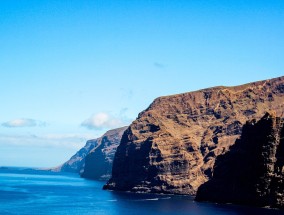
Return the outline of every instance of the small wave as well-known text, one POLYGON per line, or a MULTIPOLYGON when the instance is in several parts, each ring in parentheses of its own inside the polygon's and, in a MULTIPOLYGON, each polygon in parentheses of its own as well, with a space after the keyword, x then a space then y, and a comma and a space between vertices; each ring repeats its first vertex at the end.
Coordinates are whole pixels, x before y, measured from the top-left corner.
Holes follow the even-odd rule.
POLYGON ((156 201, 160 199, 158 198, 150 198, 148 199, 137 199, 132 201, 156 201))
POLYGON ((115 199, 112 200, 108 200, 106 201, 113 202, 118 201, 115 199))
POLYGON ((143 199, 146 201, 156 201, 160 199, 158 198, 153 198, 149 199, 143 199))
POLYGON ((159 198, 164 200, 171 199, 171 197, 170 197, 165 197, 163 198, 159 198))

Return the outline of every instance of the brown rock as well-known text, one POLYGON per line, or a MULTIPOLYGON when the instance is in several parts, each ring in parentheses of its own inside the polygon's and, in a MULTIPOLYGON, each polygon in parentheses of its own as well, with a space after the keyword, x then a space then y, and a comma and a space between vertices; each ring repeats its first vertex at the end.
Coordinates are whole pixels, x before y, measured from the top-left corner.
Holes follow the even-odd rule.
POLYGON ((97 139, 98 145, 98 146, 94 148, 89 152, 85 158, 84 164, 83 164, 81 173, 81 177, 85 178, 94 179, 105 180, 109 179, 111 175, 112 165, 114 157, 115 152, 120 142, 123 133, 126 129, 128 127, 121 127, 123 128, 119 128, 107 131, 103 136, 97 139))
POLYGON ((146 110, 140 113, 138 117, 125 132, 116 153, 113 165, 112 177, 104 187, 105 189, 124 190, 143 192, 176 193, 181 194, 195 194, 199 186, 207 181, 212 175, 212 170, 217 156, 226 152, 240 135, 243 124, 249 119, 260 119, 267 110, 275 110, 278 115, 282 114, 284 97, 284 77, 247 84, 235 87, 217 87, 176 95, 157 98, 146 110))
POLYGON ((284 128, 283 126, 284 120, 272 114, 267 113, 258 123, 254 120, 247 122, 243 128, 241 139, 238 139, 235 144, 231 146, 229 151, 223 155, 218 156, 214 166, 214 170, 212 179, 200 186, 197 193, 196 200, 201 201, 211 201, 225 203, 234 203, 255 205, 264 207, 265 206, 284 208, 284 173, 283 169, 284 163, 284 128))

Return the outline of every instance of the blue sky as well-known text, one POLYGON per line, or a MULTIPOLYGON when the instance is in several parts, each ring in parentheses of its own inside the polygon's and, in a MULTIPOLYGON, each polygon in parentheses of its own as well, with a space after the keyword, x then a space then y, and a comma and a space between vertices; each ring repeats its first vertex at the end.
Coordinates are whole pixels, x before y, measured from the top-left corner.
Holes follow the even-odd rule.
POLYGON ((157 97, 167 95, 186 92, 218 85, 235 85, 284 75, 284 0, 237 0, 186 0, 172 1, 168 0, 88 1, 62 1, 0 0, 0 95, 1 100, 0 115, 0 165, 13 166, 33 166, 44 167, 55 166, 65 161, 81 147, 87 139, 98 137, 109 129, 128 124, 157 97))

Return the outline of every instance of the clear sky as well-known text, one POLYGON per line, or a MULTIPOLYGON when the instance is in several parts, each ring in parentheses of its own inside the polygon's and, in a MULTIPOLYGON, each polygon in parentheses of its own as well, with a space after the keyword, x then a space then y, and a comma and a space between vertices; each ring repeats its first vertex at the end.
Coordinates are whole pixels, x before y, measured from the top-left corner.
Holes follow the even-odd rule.
POLYGON ((95 0, 91 1, 77 0, 54 1, 50 0, 0 0, 0 7, 0 166, 27 166, 48 167, 58 165, 66 160, 85 144, 86 139, 96 138, 109 129, 129 124, 136 118, 139 112, 146 108, 156 97, 186 92, 218 85, 235 85, 284 75, 284 0, 158 0, 95 0))

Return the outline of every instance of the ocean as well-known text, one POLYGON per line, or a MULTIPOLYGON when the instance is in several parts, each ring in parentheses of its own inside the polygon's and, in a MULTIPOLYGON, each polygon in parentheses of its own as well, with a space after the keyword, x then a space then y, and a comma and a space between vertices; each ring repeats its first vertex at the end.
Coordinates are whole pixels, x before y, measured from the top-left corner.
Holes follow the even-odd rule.
POLYGON ((284 211, 270 209, 242 206, 223 204, 203 203, 195 202, 193 197, 187 196, 164 195, 148 194, 139 194, 124 192, 105 191, 101 189, 105 182, 82 179, 77 174, 57 174, 44 171, 37 171, 32 169, 20 168, 0 168, 0 215, 27 214, 44 215, 48 214, 55 215, 85 215, 134 215, 169 214, 206 215, 210 214, 215 215, 234 215, 245 214, 250 215, 254 214, 261 215, 269 215, 284 214, 284 211))

